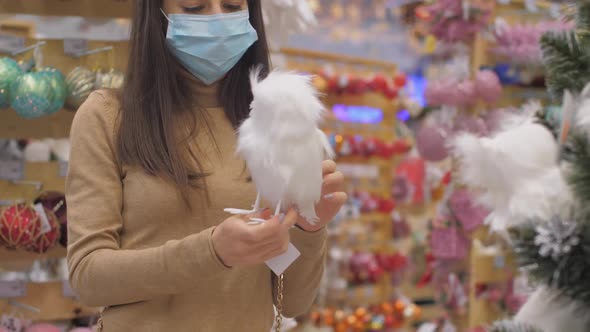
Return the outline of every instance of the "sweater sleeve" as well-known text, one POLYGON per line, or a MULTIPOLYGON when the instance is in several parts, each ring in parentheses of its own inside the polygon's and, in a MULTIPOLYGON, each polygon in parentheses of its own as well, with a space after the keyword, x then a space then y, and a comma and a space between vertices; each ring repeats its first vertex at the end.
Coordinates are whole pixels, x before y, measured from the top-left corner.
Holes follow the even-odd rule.
MULTIPOLYGON (((284 273, 283 301, 283 315, 287 317, 295 317, 304 314, 311 306, 317 294, 323 274, 327 252, 327 231, 325 227, 321 230, 313 233, 306 232, 297 228, 293 228, 290 234, 293 245, 300 251, 301 255, 284 273)), ((273 300, 276 306, 277 290, 277 282, 278 278, 272 273, 273 293, 273 300)))
POLYGON ((137 302, 182 292, 209 278, 216 278, 226 270, 215 254, 211 240, 212 228, 188 236, 182 239, 167 242, 160 246, 137 250, 121 249, 119 234, 124 230, 122 172, 114 151, 114 140, 118 105, 107 92, 94 92, 77 112, 72 125, 70 162, 66 184, 66 198, 68 206, 68 265, 71 284, 83 303, 92 306, 110 306, 137 302))

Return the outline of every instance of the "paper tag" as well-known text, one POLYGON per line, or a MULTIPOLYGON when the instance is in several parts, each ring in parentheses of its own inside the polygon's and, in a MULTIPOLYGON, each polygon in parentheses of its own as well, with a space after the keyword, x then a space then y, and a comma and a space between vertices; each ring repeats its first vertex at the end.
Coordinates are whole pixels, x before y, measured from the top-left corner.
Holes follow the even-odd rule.
POLYGON ((553 3, 552 5, 551 3, 549 10, 551 17, 555 19, 559 19, 561 16, 561 9, 559 4, 555 3, 553 3))
POLYGON ((24 177, 24 163, 21 161, 0 161, 0 179, 13 181, 22 180, 24 177))
POLYGON ((79 297, 75 294, 75 293, 70 284, 69 280, 66 280, 62 281, 62 287, 63 293, 62 293, 64 297, 75 298, 79 297))
POLYGON ((64 53, 67 55, 77 56, 87 51, 88 49, 88 41, 84 39, 66 39, 63 41, 64 49, 64 53))
POLYGON ((25 38, 11 35, 4 34, 0 34, 0 53, 10 53, 18 51, 24 48, 25 46, 25 38))
POLYGON ((34 209, 38 214, 40 218, 41 226, 40 234, 42 235, 48 233, 52 229, 51 225, 48 220, 45 210, 42 204, 40 203, 39 203, 34 205, 34 209))
POLYGON ((0 281, 0 298, 5 298, 3 299, 22 297, 26 295, 26 281, 20 280, 16 280, 14 281, 0 281))
POLYGON ((60 161, 59 164, 59 177, 66 177, 68 172, 68 165, 69 165, 67 161, 60 161))
POLYGON ((538 0, 525 0, 525 8, 530 12, 534 13, 538 11, 537 3, 535 2, 538 0))
POLYGON ((284 271, 301 255, 297 248, 291 243, 289 243, 288 250, 283 254, 271 259, 266 261, 266 265, 278 276, 284 273, 284 271))
POLYGON ((500 255, 499 256, 495 256, 494 260, 494 264, 495 268, 499 269, 503 269, 505 266, 505 257, 500 255))

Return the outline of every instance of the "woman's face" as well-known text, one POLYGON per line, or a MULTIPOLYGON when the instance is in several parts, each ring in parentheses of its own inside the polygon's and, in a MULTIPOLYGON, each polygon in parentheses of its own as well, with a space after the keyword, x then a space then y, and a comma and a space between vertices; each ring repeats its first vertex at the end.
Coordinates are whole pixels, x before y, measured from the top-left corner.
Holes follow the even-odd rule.
POLYGON ((238 12, 248 9, 247 0, 163 0, 163 10, 168 14, 188 14, 209 15, 238 12))

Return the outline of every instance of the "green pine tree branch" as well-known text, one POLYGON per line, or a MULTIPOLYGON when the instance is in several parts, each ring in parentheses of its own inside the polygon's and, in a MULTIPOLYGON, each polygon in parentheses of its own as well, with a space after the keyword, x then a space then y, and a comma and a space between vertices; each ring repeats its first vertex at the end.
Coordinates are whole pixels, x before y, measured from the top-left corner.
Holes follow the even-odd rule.
POLYGON ((579 244, 571 248, 570 252, 556 260, 549 256, 543 256, 540 252, 540 247, 535 241, 537 235, 536 226, 547 222, 540 220, 534 220, 529 224, 511 230, 511 236, 519 265, 526 271, 531 279, 555 290, 561 295, 579 303, 581 308, 590 308, 590 225, 583 223, 579 223, 579 244))
POLYGON ((590 48, 580 44, 574 32, 559 33, 551 32, 547 32, 541 39, 541 44, 546 71, 546 82, 550 95, 560 101, 564 93, 567 89, 573 93, 580 93, 590 78, 590 48))
POLYGON ((590 139, 583 133, 573 132, 568 141, 568 145, 569 151, 568 156, 568 160, 570 167, 568 171, 567 180, 569 185, 572 190, 574 195, 579 202, 579 208, 582 210, 578 213, 586 217, 581 220, 581 222, 590 223, 590 139))
POLYGON ((543 332, 543 331, 535 327, 512 321, 506 320, 502 321, 499 321, 493 324, 491 328, 487 332, 543 332))

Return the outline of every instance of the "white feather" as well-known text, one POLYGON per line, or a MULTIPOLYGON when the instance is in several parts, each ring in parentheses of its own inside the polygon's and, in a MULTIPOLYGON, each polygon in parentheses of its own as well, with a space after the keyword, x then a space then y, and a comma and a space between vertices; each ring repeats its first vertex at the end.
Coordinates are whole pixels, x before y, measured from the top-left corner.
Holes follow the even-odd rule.
POLYGON ((590 83, 584 89, 580 97, 579 106, 576 117, 576 125, 586 132, 588 134, 590 134, 590 83))
POLYGON ((502 232, 508 228, 534 218, 548 219, 552 214, 560 212, 571 201, 569 190, 558 165, 558 146, 552 134, 544 127, 529 120, 519 121, 511 120, 512 126, 489 138, 482 138, 469 134, 461 134, 453 140, 453 154, 459 159, 460 167, 458 174, 460 181, 472 187, 483 190, 479 200, 493 211, 487 220, 492 230, 502 232))
POLYGON ((276 206, 280 201, 284 207, 297 206, 301 215, 311 223, 316 222, 315 204, 321 199, 322 177, 322 161, 334 155, 325 134, 317 128, 325 110, 309 77, 287 72, 273 71, 262 81, 258 80, 260 69, 256 68, 251 73, 253 97, 250 116, 239 128, 238 135, 237 153, 245 160, 253 180, 261 197, 276 206))
POLYGON ((532 294, 516 316, 515 320, 519 322, 534 326, 545 332, 585 332, 590 331, 590 315, 587 315, 585 311, 580 311, 580 307, 573 302, 560 298, 553 290, 543 287, 541 287, 532 294))

